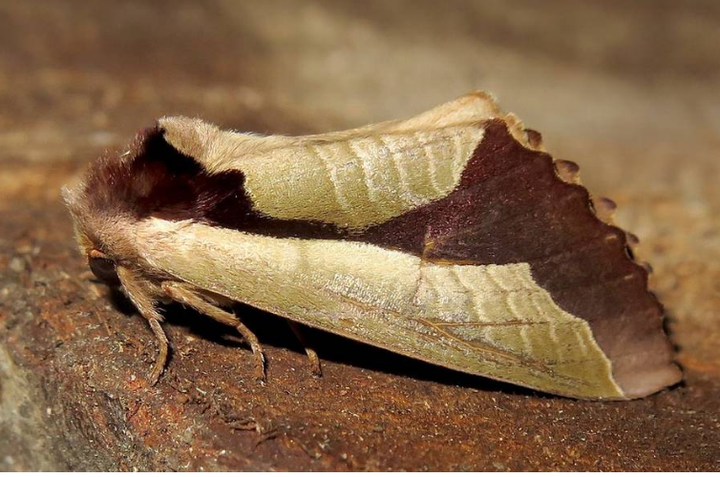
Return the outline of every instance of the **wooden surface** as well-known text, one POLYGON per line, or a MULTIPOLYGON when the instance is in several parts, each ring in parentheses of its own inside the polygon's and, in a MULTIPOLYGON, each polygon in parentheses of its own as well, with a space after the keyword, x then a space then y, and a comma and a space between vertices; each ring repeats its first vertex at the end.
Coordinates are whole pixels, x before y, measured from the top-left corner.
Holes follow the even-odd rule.
POLYGON ((446 470, 717 470, 720 466, 720 129, 720 8, 716 2, 567 2, 543 2, 210 2, 68 1, 0 2, 0 453, 0 470, 371 469, 446 470), (646 399, 622 403, 590 403, 548 396, 440 369, 320 333, 310 333, 323 360, 325 377, 312 378, 300 348, 282 320, 240 308, 267 347, 269 379, 264 387, 252 381, 252 361, 232 331, 176 306, 167 310, 173 354, 168 371, 156 388, 144 385, 156 349, 148 326, 121 300, 88 278, 86 265, 75 249, 69 217, 59 199, 59 189, 105 149, 118 147, 160 114, 196 115, 226 127, 272 133, 318 132, 412 114, 476 88, 492 91, 530 127, 540 130, 551 154, 580 163, 583 182, 595 193, 618 201, 618 223, 641 237, 641 253, 655 268, 651 285, 666 306, 669 326, 687 376, 684 384, 646 399))

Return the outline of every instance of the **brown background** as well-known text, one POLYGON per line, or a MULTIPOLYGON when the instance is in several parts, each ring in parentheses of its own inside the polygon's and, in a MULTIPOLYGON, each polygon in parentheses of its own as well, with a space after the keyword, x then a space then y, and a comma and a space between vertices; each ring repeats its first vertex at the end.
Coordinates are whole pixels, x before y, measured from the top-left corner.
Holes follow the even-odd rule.
POLYGON ((190 469, 687 470, 720 469, 720 54, 720 5, 713 1, 561 1, 413 2, 55 1, 0 2, 0 470, 190 469), (233 331, 171 306, 167 330, 175 348, 169 369, 156 388, 143 386, 156 349, 147 325, 85 274, 86 266, 74 247, 70 221, 59 199, 59 188, 105 149, 121 146, 139 128, 166 114, 198 115, 226 127, 274 133, 318 132, 413 114, 478 87, 496 93, 502 105, 542 132, 552 154, 579 162, 584 183, 595 193, 613 197, 619 203, 618 222, 641 237, 641 253, 655 268, 652 285, 665 305, 686 383, 646 399, 624 403, 593 403, 553 397, 436 368, 323 334, 311 333, 324 362, 324 379, 311 378, 303 354, 281 320, 247 311, 269 357, 269 382, 263 387, 251 380, 252 363, 233 331))

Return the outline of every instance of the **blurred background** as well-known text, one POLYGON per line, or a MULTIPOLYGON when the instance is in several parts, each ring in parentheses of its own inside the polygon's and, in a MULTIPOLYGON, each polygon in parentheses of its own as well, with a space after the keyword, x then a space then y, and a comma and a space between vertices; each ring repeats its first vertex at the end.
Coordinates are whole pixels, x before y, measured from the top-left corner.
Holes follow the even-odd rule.
POLYGON ((620 177, 642 175, 661 192, 672 181, 692 182, 694 171, 673 169, 673 164, 689 160, 711 164, 718 144, 718 77, 720 73, 720 11, 715 2, 615 1, 594 2, 552 1, 402 2, 300 1, 124 2, 41 1, 0 3, 0 123, 3 160, 89 160, 98 149, 123 143, 135 130, 168 113, 200 116, 227 127, 275 133, 317 132, 413 114, 477 88, 495 93, 505 109, 516 112, 529 126, 541 130, 552 152, 572 158, 589 170, 584 179, 606 186, 620 177), (626 158, 621 169, 609 163, 620 154, 626 158))
MULTIPOLYGON (((709 469, 720 464, 720 216, 720 3, 712 0, 672 1, 356 1, 1 1, 0 8, 0 383, 0 469, 140 469, 210 468, 387 469, 583 469, 588 470, 709 469), (311 404, 282 404, 277 396, 247 388, 241 398, 269 412, 268 422, 287 430, 303 422, 303 431, 281 433, 263 453, 253 449, 245 434, 228 433, 235 447, 220 455, 216 417, 194 416, 196 427, 216 430, 179 443, 173 440, 182 427, 174 397, 136 390, 121 379, 152 342, 141 322, 118 318, 101 294, 88 295, 86 282, 76 278, 85 268, 74 249, 70 221, 59 199, 59 188, 102 152, 124 145, 137 130, 163 115, 196 115, 226 128, 284 134, 314 133, 411 115, 475 89, 491 91, 505 108, 542 133, 549 153, 579 163, 583 182, 597 195, 608 195, 619 204, 617 223, 641 236, 640 254, 655 267, 651 285, 668 309, 669 323, 687 378, 684 386, 624 407, 552 399, 473 384, 467 392, 453 385, 378 373, 388 395, 371 393, 359 411, 355 402, 336 401, 359 416, 359 422, 340 411, 319 414, 311 404), (412 416, 385 417, 388 431, 377 432, 377 407, 419 394, 457 404, 446 413, 423 407, 412 416), (86 398, 89 385, 117 398, 120 408, 103 400, 53 411, 53 403, 60 390, 86 398), (118 357, 115 341, 126 334, 142 336, 143 343, 118 357), (117 374, 102 381, 103 367, 87 360, 94 352, 115 363, 117 374), (150 416, 164 408, 175 427, 161 435, 150 416), (140 425, 127 418, 136 401, 154 408, 140 425), (108 437, 110 423, 123 428, 129 437, 108 437), (516 444, 500 445, 498 435, 516 444)), ((279 348, 277 357, 303 367, 300 354, 279 348)), ((343 368, 343 383, 364 369, 343 368)), ((207 353, 221 353, 222 346, 210 341, 207 353)), ((297 384, 300 396, 316 385, 297 384)), ((175 362, 182 363, 182 348, 177 348, 175 362)))

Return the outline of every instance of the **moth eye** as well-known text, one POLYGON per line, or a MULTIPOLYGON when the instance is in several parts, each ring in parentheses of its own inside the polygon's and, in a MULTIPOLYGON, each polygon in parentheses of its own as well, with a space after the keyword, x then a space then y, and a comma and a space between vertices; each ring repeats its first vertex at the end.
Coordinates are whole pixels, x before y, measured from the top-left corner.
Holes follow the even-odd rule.
POLYGON ((94 275, 99 279, 109 285, 114 286, 121 285, 116 270, 116 265, 114 261, 105 257, 95 257, 91 256, 88 260, 89 266, 94 275))

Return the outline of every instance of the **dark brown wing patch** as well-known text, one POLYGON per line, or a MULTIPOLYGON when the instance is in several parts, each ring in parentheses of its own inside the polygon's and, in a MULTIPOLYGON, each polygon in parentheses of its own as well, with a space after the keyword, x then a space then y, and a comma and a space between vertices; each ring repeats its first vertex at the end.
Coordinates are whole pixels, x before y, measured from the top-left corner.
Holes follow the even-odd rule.
MULTIPOLYGON (((589 322, 598 344, 613 363, 614 376, 623 389, 636 389, 647 374, 647 386, 656 386, 657 370, 673 367, 671 346, 662 329, 663 312, 660 304, 647 289, 647 272, 627 255, 626 235, 623 231, 600 221, 593 212, 587 190, 581 186, 564 182, 558 177, 549 154, 526 149, 513 138, 502 121, 494 120, 487 124, 485 135, 468 164, 459 186, 448 197, 410 212, 366 231, 361 240, 382 246, 411 252, 431 260, 456 261, 460 263, 493 264, 529 263, 536 282, 550 293, 555 302, 564 310, 589 322)), ((668 369, 666 375, 672 382, 661 383, 660 388, 678 380, 679 372, 668 369)))

